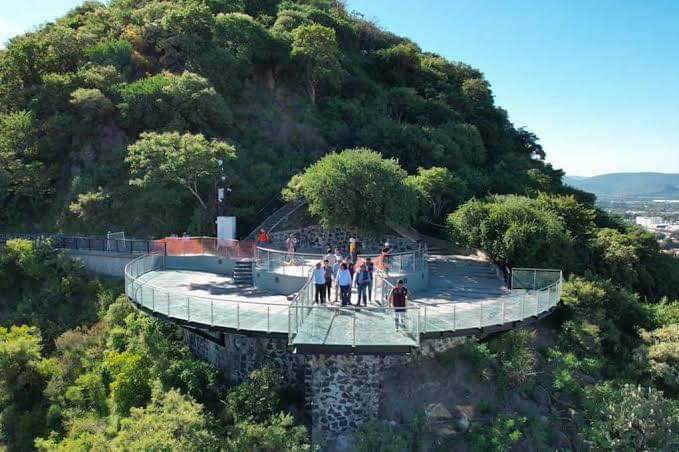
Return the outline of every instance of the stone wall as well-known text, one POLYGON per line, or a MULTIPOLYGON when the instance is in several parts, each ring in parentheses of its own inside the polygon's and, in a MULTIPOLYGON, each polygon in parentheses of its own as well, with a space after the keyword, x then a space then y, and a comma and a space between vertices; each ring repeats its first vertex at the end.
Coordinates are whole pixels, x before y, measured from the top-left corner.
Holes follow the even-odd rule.
POLYGON ((359 431, 369 420, 378 417, 380 405, 389 402, 381 399, 384 372, 395 367, 417 365, 417 360, 430 358, 439 353, 463 343, 465 338, 442 338, 422 340, 420 349, 408 355, 331 355, 327 354, 301 355, 289 352, 286 338, 262 337, 250 337, 232 334, 223 334, 224 345, 213 342, 202 335, 187 331, 187 342, 194 355, 209 362, 222 371, 227 378, 235 382, 244 381, 252 370, 259 368, 268 362, 272 362, 284 370, 290 383, 304 393, 306 410, 311 417, 311 431, 313 444, 324 446, 344 433, 359 431))
POLYGON ((311 408, 312 430, 312 440, 314 444, 324 445, 344 432, 356 432, 370 420, 377 417, 380 405, 381 388, 383 371, 395 365, 404 365, 408 360, 406 356, 352 355, 312 355, 309 359, 309 368, 306 384, 306 404, 311 408))
MULTIPOLYGON (((283 369, 290 384, 300 389, 304 388, 306 357, 302 355, 293 354, 288 351, 287 339, 267 336, 255 337, 233 334, 223 334, 224 346, 212 341, 200 335, 185 329, 187 344, 195 356, 208 362, 217 368, 230 380, 234 382, 243 382, 252 371, 262 367, 267 363, 271 363, 283 369)), ((215 340, 219 340, 220 336, 215 336, 215 340)))
POLYGON ((333 248, 339 246, 347 250, 349 245, 349 239, 352 237, 360 238, 362 242, 362 252, 378 254, 387 240, 390 244, 393 251, 397 252, 409 250, 417 248, 417 244, 406 238, 391 234, 382 234, 378 235, 364 234, 354 231, 336 228, 326 230, 317 225, 292 230, 274 231, 271 234, 272 245, 276 248, 285 249, 285 241, 288 237, 290 233, 294 233, 299 241, 299 251, 314 251, 324 253, 328 247, 333 248))

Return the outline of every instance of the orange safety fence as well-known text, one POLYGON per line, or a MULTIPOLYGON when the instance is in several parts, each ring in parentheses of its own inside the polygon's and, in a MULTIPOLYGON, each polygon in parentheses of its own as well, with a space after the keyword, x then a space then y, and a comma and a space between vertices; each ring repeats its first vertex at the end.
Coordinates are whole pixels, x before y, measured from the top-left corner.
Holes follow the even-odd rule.
POLYGON ((168 237, 153 241, 153 251, 159 253, 172 256, 193 255, 212 255, 239 258, 252 258, 254 255, 254 242, 249 241, 243 242, 236 240, 219 240, 213 237, 168 237))

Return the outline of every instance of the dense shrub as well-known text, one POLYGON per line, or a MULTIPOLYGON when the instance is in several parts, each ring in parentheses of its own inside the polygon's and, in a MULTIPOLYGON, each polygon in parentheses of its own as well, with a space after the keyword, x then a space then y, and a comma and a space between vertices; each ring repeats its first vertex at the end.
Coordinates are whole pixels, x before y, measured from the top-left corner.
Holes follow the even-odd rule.
POLYGON ((515 266, 570 269, 574 265, 573 240, 562 219, 556 214, 542 208, 536 200, 515 196, 496 196, 487 201, 472 200, 464 204, 450 216, 448 222, 453 240, 485 251, 493 260, 515 266))
POLYGON ((0 325, 27 324, 39 327, 47 348, 52 349, 54 339, 66 330, 84 324, 93 323, 97 316, 97 295, 100 285, 89 277, 81 263, 54 249, 47 243, 35 243, 24 240, 9 240, 4 253, 0 253, 0 325))
POLYGON ((679 445, 679 441, 676 434, 679 428, 679 406, 676 401, 666 399, 661 392, 652 388, 630 385, 618 387, 607 384, 592 387, 588 392, 586 405, 591 424, 588 435, 596 447, 606 450, 623 450, 627 451, 650 450, 675 450, 679 445))

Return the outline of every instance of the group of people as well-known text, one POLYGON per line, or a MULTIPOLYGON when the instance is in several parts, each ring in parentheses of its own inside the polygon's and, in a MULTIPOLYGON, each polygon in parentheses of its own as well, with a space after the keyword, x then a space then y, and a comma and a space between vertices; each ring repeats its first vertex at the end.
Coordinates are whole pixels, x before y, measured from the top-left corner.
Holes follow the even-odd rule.
MULTIPOLYGON (((372 301, 374 284, 377 273, 377 268, 370 256, 359 262, 360 241, 351 237, 349 247, 349 253, 347 257, 343 256, 339 248, 335 248, 334 254, 331 248, 328 248, 322 262, 317 262, 312 272, 312 277, 315 288, 315 303, 323 305, 327 302, 332 303, 331 298, 334 290, 334 304, 341 300, 341 306, 346 307, 351 306, 366 306, 372 301), (352 288, 357 288, 357 303, 353 305, 351 301, 352 288)), ((408 291, 403 280, 399 279, 389 295, 389 304, 394 310, 395 327, 397 331, 406 329, 406 306, 408 291)), ((390 255, 390 245, 386 242, 382 255, 383 261, 390 255)))
POLYGON ((324 304, 331 301, 334 286, 334 302, 341 300, 341 306, 351 306, 351 295, 353 286, 357 288, 358 299, 355 306, 366 306, 372 299, 376 268, 370 257, 365 258, 364 262, 358 263, 358 254, 351 255, 344 257, 338 247, 334 253, 329 248, 322 262, 317 262, 313 271, 312 276, 316 291, 315 298, 316 303, 324 304))

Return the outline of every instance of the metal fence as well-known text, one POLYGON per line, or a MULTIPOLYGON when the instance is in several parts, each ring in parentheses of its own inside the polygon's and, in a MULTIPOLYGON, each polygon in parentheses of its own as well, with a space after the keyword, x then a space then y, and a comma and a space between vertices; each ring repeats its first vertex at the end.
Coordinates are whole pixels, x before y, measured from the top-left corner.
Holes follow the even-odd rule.
POLYGON ((215 255, 240 259, 251 259, 254 254, 254 242, 246 242, 235 240, 219 240, 213 237, 171 237, 155 240, 120 238, 113 238, 94 236, 79 236, 73 235, 36 233, 34 234, 0 234, 0 244, 5 244, 8 240, 17 239, 23 239, 35 242, 49 242, 56 248, 62 249, 129 254, 134 255, 156 253, 171 255, 215 255))
POLYGON ((114 239, 105 237, 93 236, 82 236, 58 234, 41 233, 25 234, 13 234, 0 234, 0 244, 5 244, 8 240, 19 239, 29 240, 35 242, 50 242, 55 248, 62 249, 132 254, 145 254, 158 251, 155 241, 138 239, 114 239))

